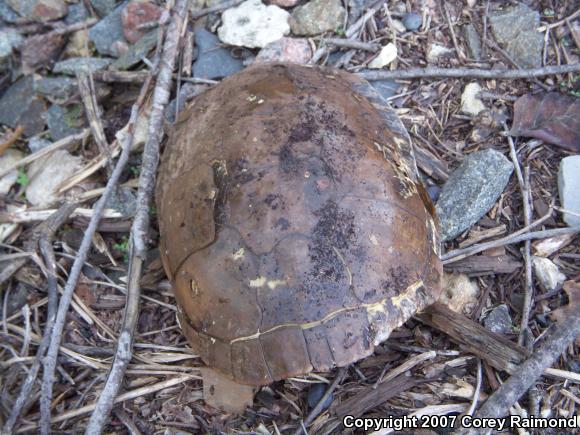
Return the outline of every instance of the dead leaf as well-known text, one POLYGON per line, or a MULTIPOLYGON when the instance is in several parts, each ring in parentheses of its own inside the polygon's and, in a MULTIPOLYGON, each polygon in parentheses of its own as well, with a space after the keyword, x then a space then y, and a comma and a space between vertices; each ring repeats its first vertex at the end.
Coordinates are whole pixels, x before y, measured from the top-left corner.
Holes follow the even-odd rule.
POLYGON ((525 95, 519 98, 514 105, 514 117, 513 124, 510 134, 514 136, 524 136, 536 138, 575 152, 580 152, 580 116, 580 99, 557 93, 546 93, 535 95, 525 95))

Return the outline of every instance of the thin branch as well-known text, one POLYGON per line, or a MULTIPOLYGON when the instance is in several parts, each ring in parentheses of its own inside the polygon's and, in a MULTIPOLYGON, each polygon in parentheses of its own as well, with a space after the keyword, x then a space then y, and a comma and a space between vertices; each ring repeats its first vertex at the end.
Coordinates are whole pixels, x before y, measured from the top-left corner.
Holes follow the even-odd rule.
POLYGON ((358 49, 372 52, 376 52, 380 49, 380 45, 375 43, 366 43, 361 41, 349 39, 333 38, 324 38, 323 42, 327 44, 333 45, 338 47, 358 49))
POLYGON ((294 435, 300 435, 303 433, 307 435, 307 432, 302 428, 307 426, 319 415, 328 399, 344 378, 346 376, 348 367, 343 367, 339 369, 336 377, 331 385, 327 389, 314 408, 310 412, 299 428, 295 431, 294 435))
POLYGON ((100 110, 97 103, 95 89, 93 80, 88 68, 77 70, 78 89, 85 109, 86 116, 89 122, 93 137, 101 154, 107 157, 107 174, 109 177, 112 170, 112 156, 106 138, 100 116, 100 110))
POLYGON ((37 378, 41 363, 49 343, 50 335, 55 318, 58 300, 58 293, 54 252, 52 246, 52 240, 56 231, 70 216, 76 207, 75 203, 67 202, 52 215, 34 230, 32 244, 38 243, 39 249, 43 257, 47 273, 47 290, 48 296, 46 325, 42 339, 40 343, 34 360, 22 385, 19 395, 14 403, 9 417, 2 428, 2 434, 12 433, 14 427, 24 408, 29 401, 32 395, 32 390, 37 378))
POLYGON ((242 3, 245 0, 227 0, 211 7, 210 7, 191 13, 191 20, 195 20, 211 13, 217 12, 234 7, 242 3))
POLYGON ((90 133, 90 129, 85 129, 77 134, 65 137, 42 149, 25 157, 19 161, 15 162, 0 170, 0 178, 7 174, 13 170, 33 162, 38 159, 46 156, 53 152, 53 151, 75 145, 80 142, 86 139, 90 133))
POLYGON ((580 71, 580 63, 569 65, 549 66, 538 68, 514 70, 516 69, 490 70, 485 70, 470 68, 442 68, 438 67, 414 68, 403 70, 388 71, 384 70, 376 71, 365 71, 356 73, 367 80, 405 79, 428 78, 466 78, 499 79, 509 80, 518 79, 527 79, 550 75, 578 72, 580 71))
POLYGON ((159 156, 159 149, 163 131, 164 110, 169 101, 172 73, 177 55, 180 36, 183 28, 189 0, 179 0, 175 6, 173 18, 169 26, 160 61, 159 71, 153 97, 152 109, 149 120, 148 138, 143 151, 142 168, 140 172, 136 215, 132 226, 130 238, 130 264, 128 278, 127 300, 123 324, 117 345, 115 357, 104 388, 100 396, 86 429, 86 434, 101 433, 108 419, 127 367, 131 359, 134 332, 139 316, 140 283, 142 267, 146 259, 149 228, 149 210, 155 182, 159 156))
MULTIPOLYGON (((527 328, 529 320, 529 313, 531 308, 533 288, 531 278, 531 261, 530 257, 531 241, 526 239, 524 247, 525 273, 524 294, 524 301, 520 326, 520 332, 518 340, 518 345, 523 345, 524 332, 527 328), (530 273, 528 276, 528 269, 530 273)), ((515 170, 519 188, 521 193, 523 206, 524 223, 527 228, 530 224, 531 216, 531 210, 529 197, 530 193, 528 188, 529 184, 529 172, 527 178, 528 182, 527 185, 522 174, 521 168, 513 140, 511 136, 507 135, 507 138, 510 150, 510 156, 515 170)), ((507 125, 504 124, 504 131, 508 131, 507 125)))
POLYGON ((70 273, 63 292, 51 336, 49 348, 44 362, 44 366, 40 405, 41 415, 41 422, 40 427, 42 435, 48 435, 50 431, 50 416, 56 365, 58 354, 66 317, 78 279, 92 243, 92 239, 94 235, 111 194, 117 183, 128 160, 131 149, 132 135, 128 135, 123 146, 122 151, 114 169, 106 185, 105 190, 95 205, 93 214, 86 230, 76 257, 71 268, 70 273))
POLYGON ((487 400, 474 417, 480 418, 499 418, 508 415, 510 407, 529 389, 548 367, 554 364, 556 360, 576 338, 580 332, 580 305, 569 311, 566 321, 556 326, 545 338, 541 346, 527 360, 522 363, 517 371, 491 396, 487 400))

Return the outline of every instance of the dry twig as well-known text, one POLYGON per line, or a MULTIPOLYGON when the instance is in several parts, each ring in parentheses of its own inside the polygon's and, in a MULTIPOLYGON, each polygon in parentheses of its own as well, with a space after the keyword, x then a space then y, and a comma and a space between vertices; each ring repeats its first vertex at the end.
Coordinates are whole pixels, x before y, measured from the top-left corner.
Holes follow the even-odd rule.
MULTIPOLYGON (((104 388, 92 414, 85 433, 90 434, 101 432, 107 421, 132 354, 133 336, 139 313, 140 285, 142 267, 146 259, 149 228, 149 208, 154 187, 159 156, 159 148, 163 132, 163 118, 164 110, 169 101, 172 73, 177 55, 179 41, 189 0, 179 0, 175 6, 175 11, 167 33, 160 62, 149 121, 148 138, 143 151, 142 168, 140 172, 136 214, 130 234, 130 263, 128 277, 127 299, 122 329, 119 335, 115 357, 104 388)), ((132 121, 136 123, 137 117, 136 109, 132 121)))
MULTIPOLYGON (((488 399, 475 415, 475 417, 499 418, 508 415, 511 407, 535 382, 539 378, 546 368, 550 367, 556 360, 576 338, 580 332, 580 306, 570 311, 567 321, 555 327, 545 338, 543 343, 538 350, 519 366, 517 371, 492 395, 488 399)), ((480 433, 475 430, 467 433, 480 433)))
POLYGON ((426 78, 471 78, 511 80, 518 79, 529 79, 543 76, 567 73, 580 72, 580 64, 573 64, 571 65, 549 66, 531 69, 523 69, 485 70, 470 68, 442 68, 438 67, 414 68, 403 70, 388 71, 384 70, 376 71, 365 71, 356 73, 367 80, 407 79, 426 78))

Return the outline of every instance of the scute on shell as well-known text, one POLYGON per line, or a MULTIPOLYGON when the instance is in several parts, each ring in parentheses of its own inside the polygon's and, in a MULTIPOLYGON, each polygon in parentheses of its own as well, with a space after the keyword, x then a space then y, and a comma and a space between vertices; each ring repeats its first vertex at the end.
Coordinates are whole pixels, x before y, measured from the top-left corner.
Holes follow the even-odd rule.
POLYGON ((347 73, 328 69, 287 64, 261 64, 235 74, 194 100, 173 128, 161 164, 157 189, 162 259, 175 289, 181 328, 203 361, 240 383, 260 385, 288 377, 350 364, 368 355, 396 328, 439 297, 442 268, 439 258, 439 239, 433 207, 418 179, 410 138, 396 115, 367 82, 347 73))

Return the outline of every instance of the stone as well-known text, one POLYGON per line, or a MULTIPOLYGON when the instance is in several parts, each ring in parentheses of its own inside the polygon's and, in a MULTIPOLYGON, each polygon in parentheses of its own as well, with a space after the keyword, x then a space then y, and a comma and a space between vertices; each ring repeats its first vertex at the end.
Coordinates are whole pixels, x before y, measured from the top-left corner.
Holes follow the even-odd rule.
POLYGON ((68 11, 67 3, 63 0, 5 0, 9 6, 25 18, 42 22, 46 22, 58 19, 64 17, 68 11))
POLYGON ((484 322, 485 327, 492 332, 500 334, 506 334, 513 333, 513 323, 510 315, 508 305, 503 304, 496 307, 485 317, 484 322))
POLYGON ((397 33, 398 34, 405 33, 407 30, 403 23, 400 20, 396 19, 392 19, 391 21, 392 27, 397 33))
POLYGON ((464 26, 463 29, 464 38, 466 42, 468 55, 472 59, 477 60, 481 60, 482 53, 480 37, 474 25, 470 23, 464 26))
POLYGON ((89 14, 83 2, 75 4, 70 4, 68 9, 68 13, 64 20, 67 25, 69 25, 85 21, 89 18, 89 14))
POLYGON ((27 146, 28 145, 29 150, 33 153, 37 152, 51 145, 53 143, 52 142, 39 136, 34 136, 29 139, 27 146))
MULTIPOLYGON (((314 408, 323 397, 328 387, 327 384, 321 383, 312 384, 308 391, 307 399, 308 405, 310 409, 314 408)), ((324 403, 321 411, 326 410, 331 404, 333 400, 333 394, 330 394, 324 403)))
POLYGON ((562 285, 566 280, 566 276, 560 272, 558 266, 549 259, 544 257, 532 256, 532 263, 535 275, 541 288, 546 292, 552 291, 562 285))
POLYGON ((439 186, 435 185, 431 185, 426 188, 426 189, 429 196, 432 202, 435 203, 437 202, 440 195, 441 189, 439 186))
POLYGON ((82 125, 82 108, 79 106, 68 106, 64 107, 57 105, 52 105, 43 116, 44 116, 50 132, 51 138, 55 141, 71 135, 79 133, 81 131, 79 127, 82 125))
POLYGON ((131 188, 122 186, 114 189, 106 205, 106 209, 113 209, 121 214, 121 218, 126 219, 131 218, 135 215, 137 207, 137 199, 131 188))
POLYGON ((116 43, 120 42, 126 44, 126 40, 124 36, 121 14, 126 3, 123 3, 115 9, 103 19, 102 19, 89 30, 89 39, 95 46, 98 52, 102 55, 109 55, 114 57, 118 57, 121 54, 116 43))
POLYGON ((53 68, 53 72, 70 75, 75 75, 77 71, 86 69, 92 73, 105 69, 111 64, 111 59, 103 58, 94 58, 90 57, 86 58, 79 57, 77 58, 70 58, 56 63, 53 68))
POLYGON ((24 39, 16 30, 7 28, 0 31, 0 62, 4 61, 8 57, 12 54, 14 48, 18 46, 24 39))
POLYGON ((67 39, 64 35, 54 32, 50 32, 46 34, 37 34, 26 38, 19 48, 22 64, 22 70, 25 75, 32 74, 36 69, 43 68, 50 68, 60 55, 67 39))
POLYGON ((260 0, 248 0, 237 7, 226 10, 222 15, 222 24, 218 30, 218 35, 220 40, 227 44, 252 48, 261 48, 274 41, 288 34, 290 30, 288 20, 290 16, 288 12, 274 5, 265 6, 260 0))
POLYGON ((116 4, 116 0, 89 0, 92 6, 100 17, 104 17, 110 14, 115 8, 116 4))
POLYGON ((471 314, 478 302, 479 288, 476 281, 471 279, 465 274, 460 274, 444 273, 442 280, 442 292, 440 296, 439 301, 455 312, 467 315, 471 314))
POLYGON ((125 38, 131 43, 135 43, 141 39, 150 30, 138 28, 142 25, 149 23, 154 23, 158 22, 162 12, 162 8, 151 2, 135 1, 130 1, 122 11, 121 16, 125 38))
POLYGON ((372 6, 374 0, 348 0, 348 9, 349 13, 348 20, 348 26, 350 26, 356 22, 368 8, 372 6))
POLYGON ((560 202, 563 208, 572 213, 563 213, 563 221, 569 226, 575 226, 580 225, 580 155, 573 155, 562 159, 560 163, 558 174, 558 185, 560 202))
POLYGON ((57 192, 58 187, 67 179, 82 168, 82 161, 81 157, 73 156, 65 150, 55 150, 49 157, 37 160, 31 164, 27 174, 30 180, 30 182, 25 191, 28 202, 35 206, 47 206, 59 199, 57 192))
POLYGON ((180 89, 179 95, 179 99, 175 98, 167 105, 165 112, 165 117, 166 121, 170 124, 174 123, 176 119, 177 109, 178 107, 180 113, 184 110, 185 104, 196 96, 204 92, 208 89, 208 85, 204 84, 199 84, 185 83, 180 89))
POLYGON ((260 50, 255 60, 256 63, 271 62, 290 62, 298 64, 307 64, 313 55, 311 47, 307 40, 302 38, 297 38, 283 37, 276 41, 270 43, 260 50))
MULTIPOLYGON (((24 157, 23 153, 15 149, 7 149, 0 157, 0 172, 3 172, 4 170, 20 160, 24 157)), ((18 177, 18 169, 14 169, 8 173, 0 178, 0 197, 6 195, 16 181, 18 177)))
POLYGON ((112 69, 122 70, 126 70, 138 64, 143 58, 147 58, 149 54, 156 46, 158 39, 158 29, 154 29, 148 33, 136 43, 128 47, 128 48, 112 65, 112 69))
POLYGON ((536 31, 540 24, 540 16, 538 12, 531 9, 525 4, 519 3, 515 6, 489 15, 489 21, 492 33, 496 40, 519 66, 525 68, 533 68, 541 66, 544 34, 536 31))
POLYGON ((16 129, 18 125, 23 125, 25 137, 32 136, 41 132, 45 128, 45 123, 41 116, 46 111, 46 103, 34 93, 34 80, 32 76, 28 76, 20 79, 11 85, 0 98, 0 123, 16 129))
POLYGON ((440 57, 446 57, 451 55, 455 52, 451 49, 439 44, 434 43, 430 45, 426 58, 428 62, 433 63, 437 62, 440 57))
POLYGON ((411 31, 415 31, 419 29, 421 27, 422 23, 422 17, 420 14, 412 12, 413 13, 407 13, 403 16, 402 21, 403 24, 407 30, 411 31))
POLYGON ((204 28, 199 28, 195 30, 194 38, 198 53, 197 57, 193 64, 193 77, 209 79, 220 79, 228 76, 240 71, 243 67, 242 60, 233 57, 228 49, 222 47, 218 37, 204 28))
POLYGON ((378 91, 381 96, 385 99, 387 99, 397 94, 398 90, 400 89, 401 85, 397 83, 393 80, 374 80, 369 82, 374 89, 378 91))
POLYGON ((291 8, 295 6, 299 3, 299 0, 272 0, 268 3, 274 5, 284 8, 291 8))
POLYGON ((0 30, 0 72, 10 70, 11 68, 11 57, 14 48, 15 48, 25 40, 19 33, 12 29, 8 29, 0 30))
POLYGON ((440 230, 442 241, 452 240, 475 223, 491 209, 505 188, 513 171, 513 164, 501 153, 492 149, 487 149, 469 154, 460 165, 450 176, 443 187, 436 208, 440 223, 440 230))
POLYGON ((477 95, 481 90, 481 86, 477 83, 469 83, 465 87, 461 97, 461 111, 466 114, 473 116, 477 116, 481 112, 485 110, 486 108, 483 102, 478 98, 477 99, 477 95))
POLYGON ((368 65, 368 68, 373 69, 380 69, 394 61, 397 57, 397 50, 396 46, 392 43, 388 43, 382 48, 378 56, 373 59, 368 65))
POLYGON ((7 3, 6 0, 0 0, 0 18, 7 23, 15 24, 21 18, 19 14, 14 11, 7 3))
POLYGON ((91 50, 89 47, 89 33, 88 29, 83 29, 78 31, 77 31, 70 34, 62 56, 64 58, 73 58, 78 57, 87 58, 91 57, 91 50))
POLYGON ((37 76, 34 81, 34 91, 54 104, 63 104, 70 100, 77 92, 78 89, 76 80, 72 78, 63 76, 53 77, 37 76))
POLYGON ((329 31, 334 31, 343 27, 346 14, 346 12, 340 0, 313 0, 301 6, 296 7, 293 11, 290 21, 291 28, 294 35, 309 36, 314 36, 329 31))

